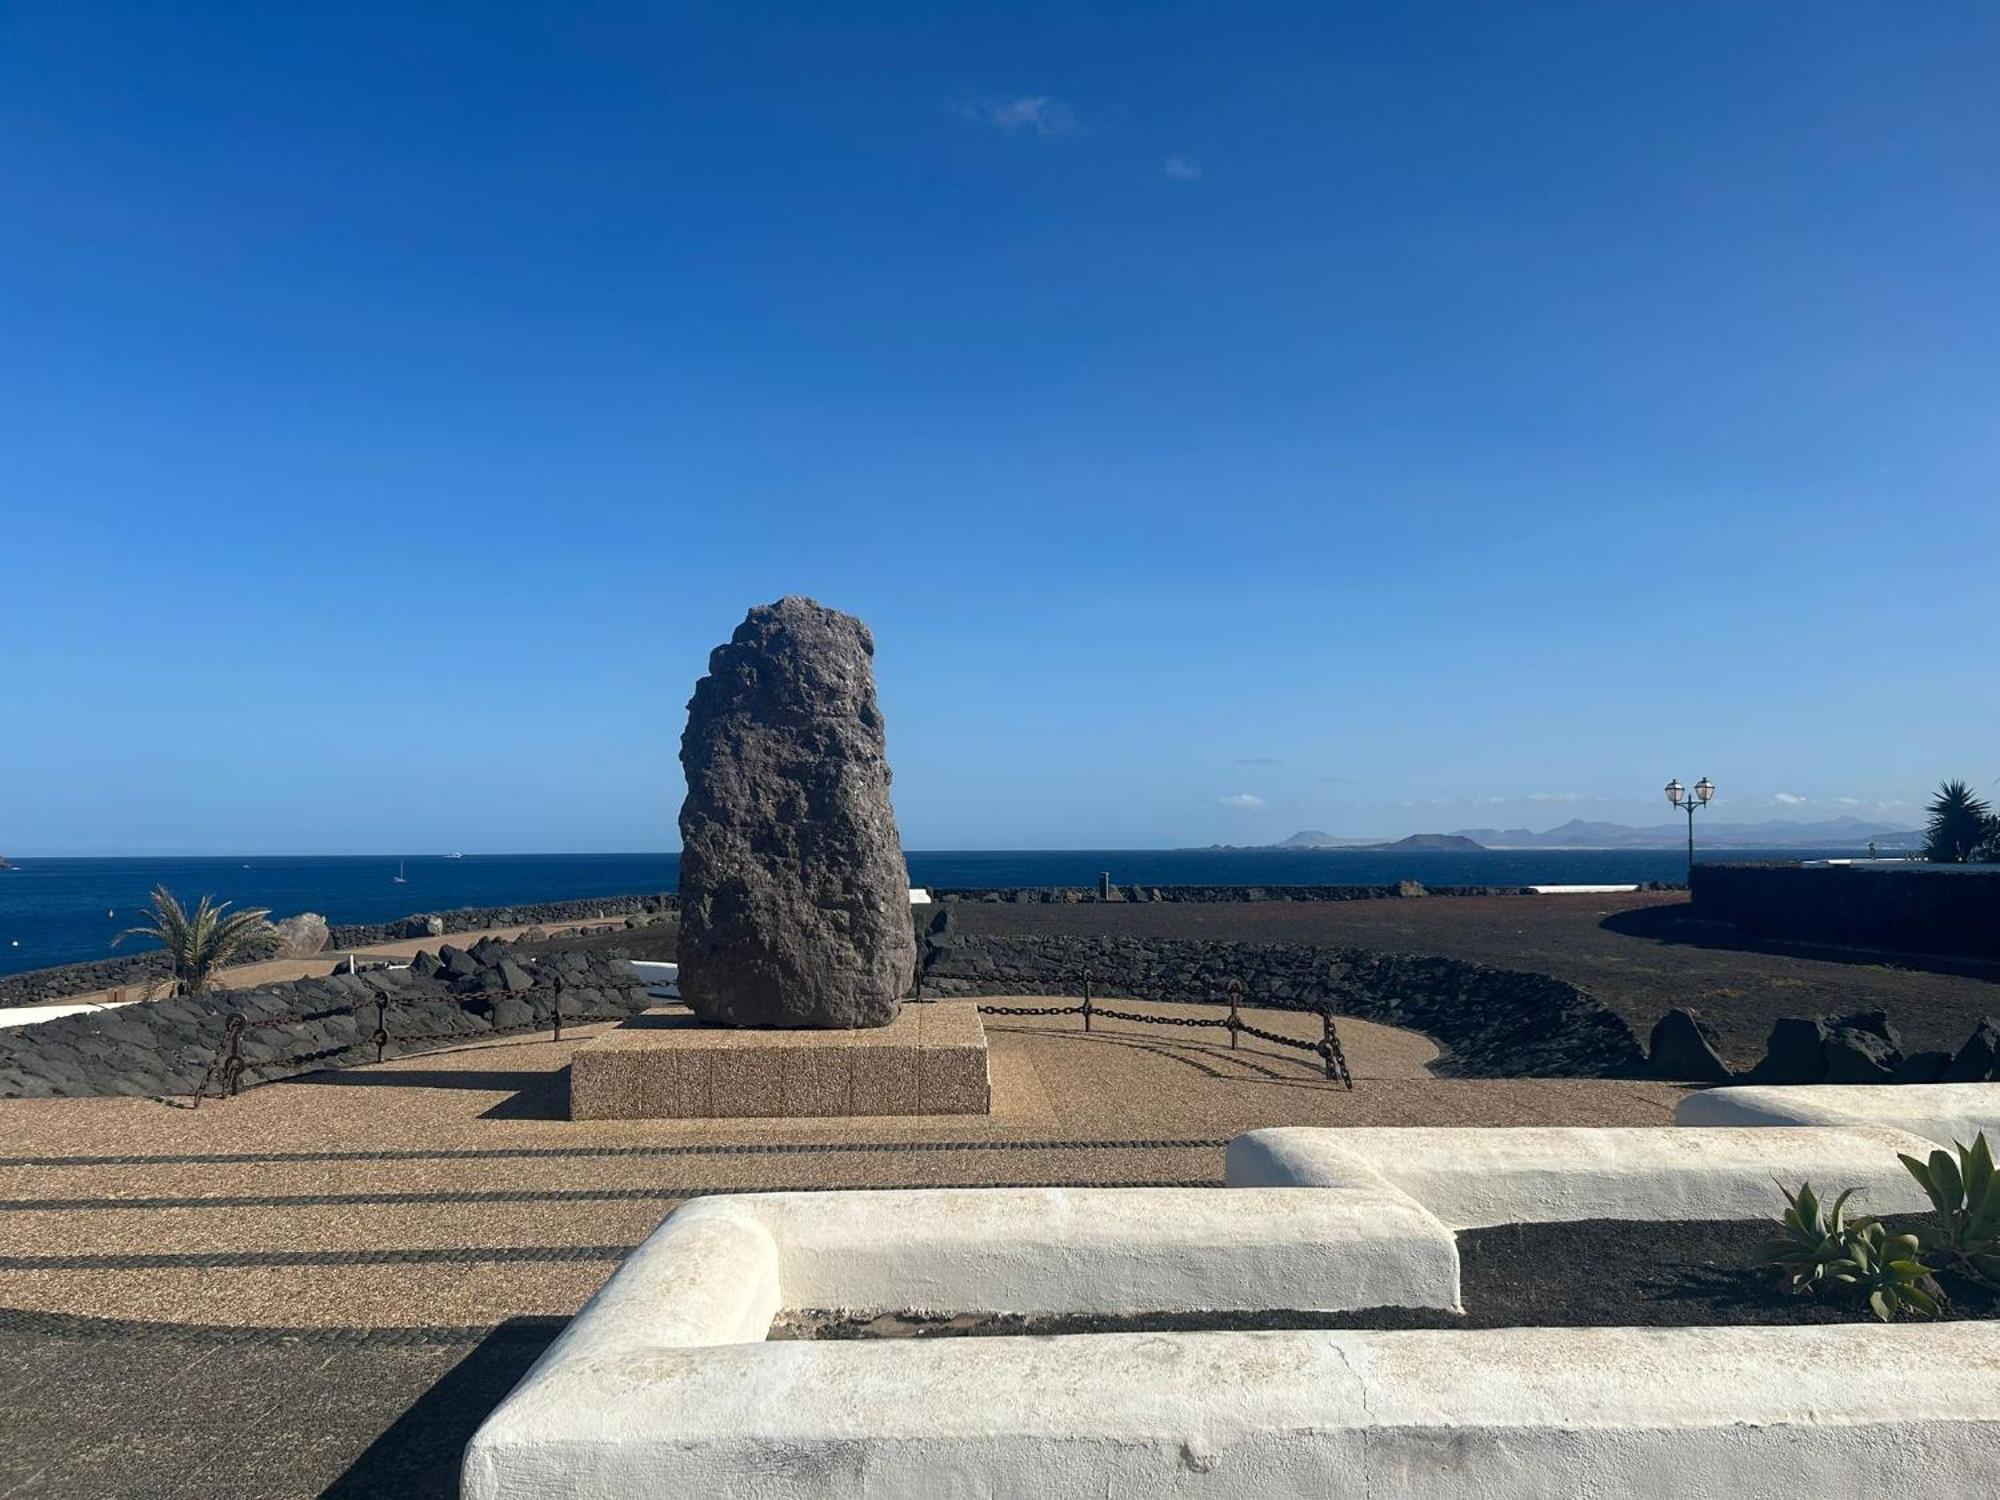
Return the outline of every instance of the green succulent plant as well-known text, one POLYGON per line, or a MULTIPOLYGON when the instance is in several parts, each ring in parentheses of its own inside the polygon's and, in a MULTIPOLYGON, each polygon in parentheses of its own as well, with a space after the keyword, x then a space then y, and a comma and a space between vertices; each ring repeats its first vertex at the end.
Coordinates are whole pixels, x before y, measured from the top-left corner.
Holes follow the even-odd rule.
POLYGON ((1852 1295, 1860 1298, 1885 1323, 1901 1312, 1935 1315, 1940 1307, 1931 1268, 1920 1259, 1920 1242, 1915 1234, 1893 1234, 1875 1217, 1846 1218, 1845 1206, 1855 1189, 1846 1190, 1826 1206, 1807 1182, 1795 1193, 1785 1188, 1788 1207, 1782 1219, 1780 1237, 1767 1244, 1765 1257, 1784 1274, 1787 1289, 1796 1294, 1852 1295))
POLYGON ((1879 1221, 1869 1220, 1850 1234, 1848 1259, 1833 1270, 1834 1284, 1852 1288, 1881 1321, 1890 1323, 1901 1310, 1935 1317, 1939 1310, 1939 1294, 1930 1267, 1920 1259, 1920 1242, 1917 1234, 1892 1234, 1879 1221))
POLYGON ((1768 1243, 1763 1252, 1767 1262, 1785 1273, 1787 1290, 1802 1294, 1822 1288, 1829 1280, 1833 1267, 1848 1260, 1848 1244, 1855 1229, 1868 1220, 1845 1220, 1845 1204, 1856 1190, 1851 1188, 1839 1194, 1829 1207, 1824 1205, 1808 1181, 1796 1191, 1782 1189, 1789 1204, 1782 1218, 1780 1237, 1768 1243))
POLYGON ((1957 1270, 1989 1286, 2000 1286, 2000 1185, 1990 1147, 1982 1131, 1969 1146, 1954 1142, 1956 1156, 1941 1149, 1932 1151, 1926 1162, 1899 1152, 1899 1159, 1924 1189, 1943 1223, 1922 1233, 1924 1251, 1946 1258, 1957 1270))

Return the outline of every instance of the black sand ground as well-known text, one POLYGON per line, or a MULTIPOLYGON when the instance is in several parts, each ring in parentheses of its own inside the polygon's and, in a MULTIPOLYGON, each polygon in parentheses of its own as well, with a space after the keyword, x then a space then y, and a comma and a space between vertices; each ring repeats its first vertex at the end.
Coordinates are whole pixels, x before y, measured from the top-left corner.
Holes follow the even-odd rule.
MULTIPOLYGON (((1761 1249, 1774 1233, 1773 1223, 1757 1221, 1689 1221, 1643 1222, 1601 1220, 1497 1226, 1459 1232, 1463 1314, 1388 1308, 1334 1314, 1287 1311, 1076 1317, 887 1314, 871 1318, 806 1312, 787 1315, 773 1337, 833 1339, 1131 1332, 1181 1332, 1224 1329, 1360 1329, 1801 1325, 1874 1320, 1855 1300, 1789 1295, 1761 1262, 1761 1249)), ((1945 1274, 1943 1319, 1990 1319, 2000 1314, 1993 1291, 1945 1274)))

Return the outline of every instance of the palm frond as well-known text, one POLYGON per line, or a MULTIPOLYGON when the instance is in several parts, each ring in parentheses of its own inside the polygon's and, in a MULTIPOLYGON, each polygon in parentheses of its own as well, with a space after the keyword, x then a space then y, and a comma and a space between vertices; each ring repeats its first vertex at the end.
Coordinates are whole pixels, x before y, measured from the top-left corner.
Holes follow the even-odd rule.
POLYGON ((114 945, 129 936, 149 937, 159 942, 167 956, 176 993, 197 995, 207 988, 216 971, 243 954, 252 942, 267 930, 268 909, 249 909, 231 913, 229 902, 216 902, 212 896, 203 896, 191 915, 164 885, 154 888, 151 922, 122 931, 114 940, 114 945))

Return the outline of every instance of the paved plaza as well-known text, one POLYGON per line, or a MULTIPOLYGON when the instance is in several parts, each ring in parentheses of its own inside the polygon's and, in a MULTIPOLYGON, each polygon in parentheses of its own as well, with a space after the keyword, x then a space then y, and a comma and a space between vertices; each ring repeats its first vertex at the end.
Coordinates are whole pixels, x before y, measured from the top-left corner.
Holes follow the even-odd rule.
MULTIPOLYGON (((16 1434, 0 1467, 0 1496, 168 1496, 451 1495, 463 1440, 559 1328, 666 1212, 691 1197, 724 1191, 1001 1184, 1220 1184, 1225 1141, 1243 1130, 1273 1124, 1668 1124, 1681 1089, 1642 1081, 1436 1079, 1424 1070, 1436 1047, 1415 1034, 1348 1020, 1341 1032, 1358 1085, 1351 1093, 1323 1081, 1314 1056, 1246 1038, 1237 1051, 1218 1032, 1097 1019, 989 1017, 994 1113, 952 1117, 572 1122, 562 1117, 571 1052, 603 1027, 502 1041, 271 1085, 219 1103, 105 1099, 7 1102, 0 1172, 0 1391, 16 1434)), ((1259 1023, 1312 1040, 1316 1017, 1262 1012, 1259 1023)), ((1146 1013, 1215 1016, 1220 1010, 1119 1004, 1146 1013)))

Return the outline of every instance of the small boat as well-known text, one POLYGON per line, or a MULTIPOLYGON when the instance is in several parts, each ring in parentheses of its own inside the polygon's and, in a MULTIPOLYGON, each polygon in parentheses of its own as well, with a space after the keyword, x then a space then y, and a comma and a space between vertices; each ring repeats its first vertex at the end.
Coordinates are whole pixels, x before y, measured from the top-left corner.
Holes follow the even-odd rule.
POLYGON ((462 853, 454 851, 442 857, 452 860, 459 860, 465 857, 462 853))
POLYGON ((406 883, 406 877, 404 871, 404 862, 399 860, 398 872, 392 879, 392 883, 406 883))

